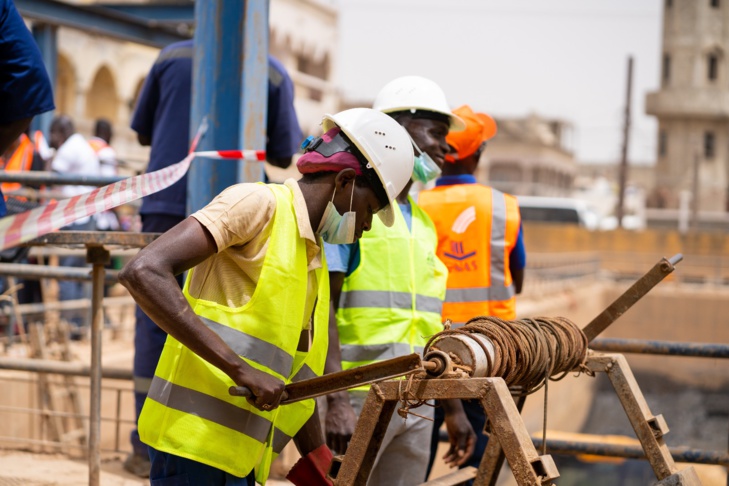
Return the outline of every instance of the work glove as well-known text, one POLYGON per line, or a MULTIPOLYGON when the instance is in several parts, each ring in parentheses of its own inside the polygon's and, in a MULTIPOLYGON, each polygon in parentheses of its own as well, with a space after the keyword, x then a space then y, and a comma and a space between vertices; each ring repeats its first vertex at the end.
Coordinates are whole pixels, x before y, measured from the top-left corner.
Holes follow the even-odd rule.
POLYGON ((330 486, 333 484, 326 477, 333 459, 333 454, 325 443, 298 460, 285 478, 297 486, 330 486))

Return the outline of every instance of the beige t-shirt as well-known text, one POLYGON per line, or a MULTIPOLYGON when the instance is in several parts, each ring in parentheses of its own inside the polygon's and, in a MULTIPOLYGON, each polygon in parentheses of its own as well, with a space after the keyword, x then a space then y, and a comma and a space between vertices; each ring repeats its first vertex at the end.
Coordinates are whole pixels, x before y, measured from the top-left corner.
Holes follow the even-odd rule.
MULTIPOLYGON (((192 215, 210 232, 217 246, 217 253, 195 267, 189 290, 192 297, 215 302, 230 307, 239 307, 247 303, 252 296, 260 276, 271 233, 273 216, 276 208, 276 198, 272 191, 262 184, 242 183, 230 187, 221 193, 208 205, 192 215)), ((308 329, 318 290, 315 270, 322 267, 321 249, 310 223, 307 206, 298 184, 293 178, 283 183, 293 191, 293 201, 299 234, 306 239, 308 270, 308 282, 305 313, 301 329, 308 329)))

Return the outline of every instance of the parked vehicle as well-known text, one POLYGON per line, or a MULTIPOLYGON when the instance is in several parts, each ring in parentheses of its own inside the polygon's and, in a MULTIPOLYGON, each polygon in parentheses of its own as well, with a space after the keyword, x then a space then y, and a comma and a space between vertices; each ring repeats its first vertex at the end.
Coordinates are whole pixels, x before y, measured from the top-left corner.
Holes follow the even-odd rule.
POLYGON ((589 206, 587 202, 578 199, 557 197, 517 196, 521 214, 523 221, 531 221, 562 224, 571 224, 594 230, 598 228, 598 216, 589 206))

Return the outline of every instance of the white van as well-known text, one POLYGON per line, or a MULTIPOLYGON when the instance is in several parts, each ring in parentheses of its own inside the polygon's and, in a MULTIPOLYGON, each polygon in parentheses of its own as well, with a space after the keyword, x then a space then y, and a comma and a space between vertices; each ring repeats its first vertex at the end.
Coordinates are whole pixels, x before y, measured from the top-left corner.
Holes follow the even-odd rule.
POLYGON ((571 198, 553 197, 525 196, 516 196, 518 201, 522 219, 522 221, 529 221, 566 224, 574 224, 592 230, 597 229, 598 218, 596 213, 591 209, 586 201, 571 198))

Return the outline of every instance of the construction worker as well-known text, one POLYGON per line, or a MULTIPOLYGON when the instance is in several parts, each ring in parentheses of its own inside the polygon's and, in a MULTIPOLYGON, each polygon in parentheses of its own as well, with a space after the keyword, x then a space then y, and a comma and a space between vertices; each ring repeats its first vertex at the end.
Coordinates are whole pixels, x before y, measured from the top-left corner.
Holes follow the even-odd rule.
MULTIPOLYGON (((27 128, 34 116, 54 109, 52 87, 39 50, 32 36, 11 0, 0 0, 0 154, 4 154, 9 148, 27 128)), ((0 216, 5 216, 6 210, 4 198, 0 197, 0 216)))
POLYGON ((306 152, 296 163, 303 176, 298 182, 290 178, 283 184, 237 184, 223 191, 210 204, 161 236, 131 260, 118 277, 147 315, 169 334, 139 420, 139 434, 150 450, 152 485, 184 478, 185 484, 246 485, 249 472, 256 467, 256 481, 265 482, 272 461, 292 436, 302 456, 287 478, 297 485, 323 484, 332 456, 324 441, 314 400, 301 401, 277 409, 285 383, 322 374, 327 347, 329 307, 328 275, 321 242, 353 242, 372 227, 375 212, 386 226, 394 224, 393 200, 411 178, 414 154, 407 133, 389 117, 369 108, 356 108, 323 117, 324 136, 306 143, 306 152), (246 399, 229 395, 228 388, 233 385, 247 386, 254 396, 246 399), (177 284, 175 276, 189 270, 183 291, 177 284))
MULTIPOLYGON (((32 170, 34 165, 34 157, 35 153, 34 146, 29 137, 24 132, 10 146, 5 154, 1 154, 0 161, 3 170, 7 172, 19 172, 32 170)), ((3 182, 0 186, 7 201, 7 193, 21 189, 22 184, 15 182, 3 182)), ((40 160, 40 156, 35 156, 36 161, 40 160)))
MULTIPOLYGON (((492 188, 478 184, 474 175, 487 141, 497 133, 497 126, 492 118, 482 113, 475 113, 465 104, 453 112, 467 123, 465 130, 458 132, 451 131, 446 139, 452 150, 447 156, 435 188, 419 193, 419 203, 434 222, 438 235, 438 256, 448 267, 447 291, 442 313, 444 319, 450 319, 456 328, 475 316, 494 316, 509 320, 516 318, 515 295, 521 292, 526 258, 521 227, 519 210, 516 198, 492 188)), ((479 401, 465 400, 462 405, 478 438, 473 454, 461 467, 473 466, 477 469, 489 438, 482 433, 485 423, 485 416, 479 401)), ((429 471, 435 458, 439 429, 445 419, 441 411, 436 407, 429 471)))
MULTIPOLYGON (((388 231, 375 220, 372 230, 356 243, 348 245, 326 245, 333 309, 327 373, 421 351, 430 336, 442 330, 441 305, 445 294, 447 270, 436 254, 437 240, 435 228, 429 217, 408 195, 412 179, 397 196, 395 225, 388 231)), ((442 165, 449 150, 445 140, 449 129, 463 129, 463 121, 451 112, 442 89, 430 80, 415 75, 395 79, 382 88, 375 100, 373 108, 388 114, 407 130, 417 151, 414 175, 423 173, 423 167, 431 164, 442 165)), ((405 419, 397 414, 393 415, 369 479, 371 485, 401 485, 420 484, 429 456, 432 408, 423 407, 405 419)), ((352 391, 327 396, 326 435, 330 447, 344 454, 369 388, 363 387, 352 391)), ((457 399, 445 404, 452 447, 448 460, 456 465, 470 455, 476 438, 457 399)))
MULTIPOLYGON (((187 40, 171 44, 162 50, 147 76, 138 101, 131 124, 141 145, 151 146, 148 171, 158 170, 178 162, 187 155, 189 144, 190 110, 192 91, 193 55, 193 40, 187 40)), ((294 93, 292 80, 280 62, 269 56, 266 132, 267 137, 266 154, 268 162, 282 168, 288 167, 303 138, 293 103, 294 93)), ((135 413, 138 418, 166 338, 166 333, 137 307, 136 311, 134 367, 135 413)), ((186 219, 187 175, 179 181, 157 193, 144 198, 140 210, 143 232, 165 232, 186 219)), ((123 464, 126 470, 141 477, 148 477, 150 465, 146 446, 140 441, 136 428, 130 434, 132 451, 123 464)), ((181 275, 178 282, 182 285, 181 275)))
MULTIPOLYGON (((113 132, 111 122, 103 117, 96 120, 94 127, 94 135, 87 141, 94 151, 99 159, 100 165, 100 175, 105 176, 117 176, 117 165, 116 151, 110 146, 113 136, 113 132)), ((120 229, 120 224, 115 212, 111 210, 95 214, 96 226, 96 230, 107 231, 115 231, 120 229)))
MULTIPOLYGON (((99 160, 91 147, 83 136, 75 131, 73 121, 67 115, 60 115, 53 119, 50 129, 50 144, 56 151, 51 164, 51 169, 55 172, 65 174, 88 175, 94 176, 99 175, 100 165, 99 160)), ((87 298, 91 296, 90 285, 86 282, 62 280, 59 283, 59 300, 63 301, 87 298)), ((88 317, 86 308, 83 315, 79 315, 80 311, 72 310, 63 311, 71 324, 70 335, 71 339, 80 340, 86 332, 82 327, 88 317)), ((94 227, 94 220, 91 215, 77 220, 61 229, 73 231, 92 231, 94 227)), ((90 186, 76 185, 63 185, 60 190, 64 198, 68 198, 91 191, 90 186)), ((87 263, 85 257, 74 255, 60 257, 59 262, 61 266, 74 267, 86 267, 87 263)))

